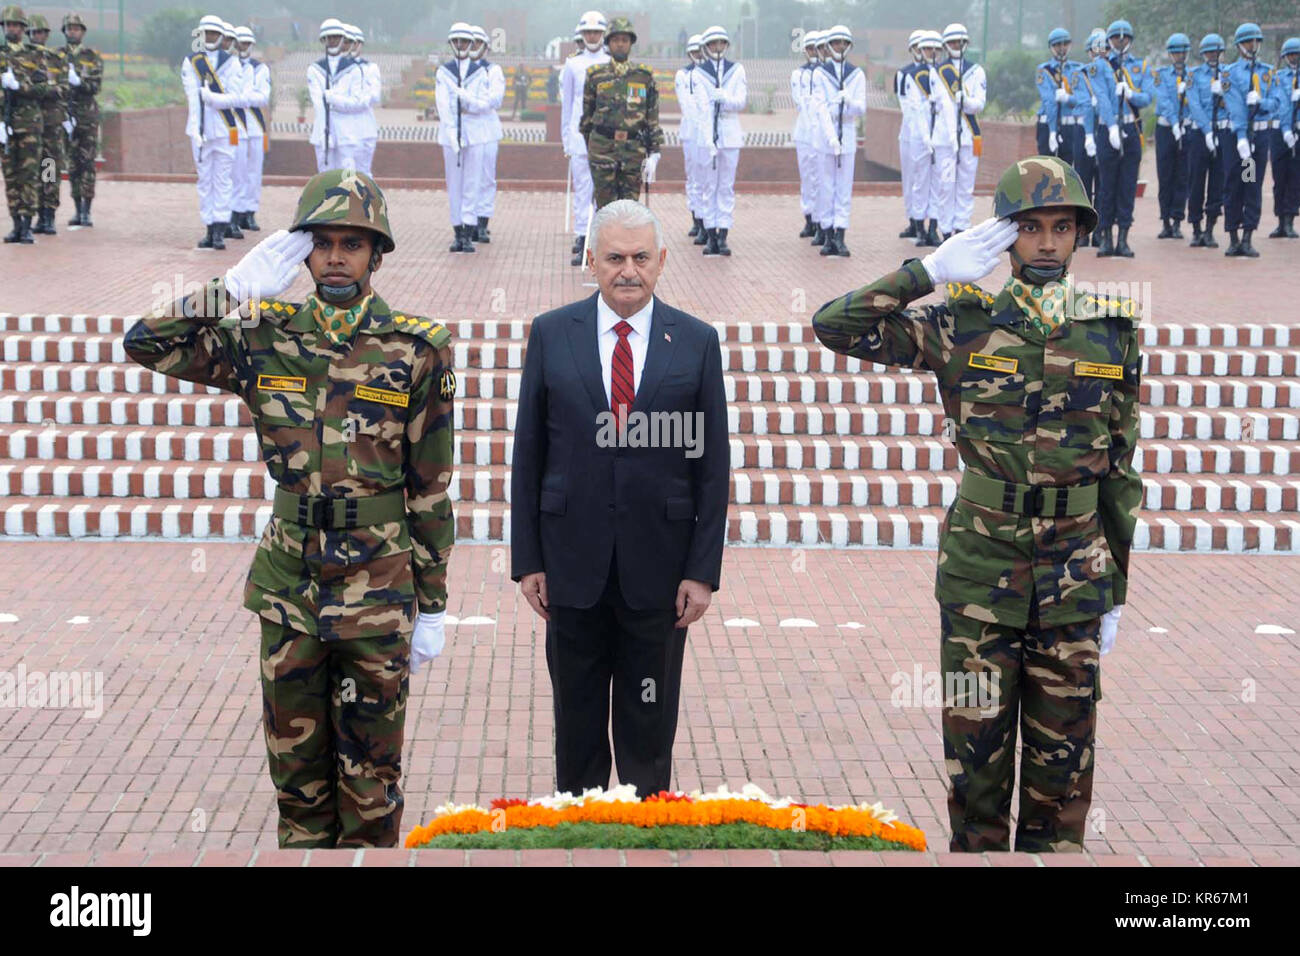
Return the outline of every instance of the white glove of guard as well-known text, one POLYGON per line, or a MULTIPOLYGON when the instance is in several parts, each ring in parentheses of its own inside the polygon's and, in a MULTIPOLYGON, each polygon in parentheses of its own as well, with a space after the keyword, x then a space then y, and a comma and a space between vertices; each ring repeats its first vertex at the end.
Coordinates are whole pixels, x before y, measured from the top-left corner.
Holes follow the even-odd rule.
POLYGON ((1115 606, 1102 617, 1100 629, 1100 654, 1104 656, 1113 648, 1116 639, 1118 625, 1122 610, 1122 606, 1115 606))
POLYGON ((1049 152, 1054 153, 1057 151, 1060 141, 1057 133, 1053 131, 1049 131, 1049 152))
POLYGON ((1069 101, 1070 97, 1070 93, 1063 87, 1058 87, 1055 91, 1055 101, 1058 103, 1065 103, 1069 101))
POLYGON ((1244 161, 1249 160, 1251 156, 1251 150, 1249 141, 1245 138, 1239 138, 1237 141, 1237 151, 1240 158, 1244 161))
POLYGON ((1212 94, 1221 95, 1223 91, 1222 87, 1222 83, 1220 79, 1213 79, 1211 82, 1210 87, 1212 94))
POLYGON ((1018 234, 1018 224, 1010 219, 989 218, 972 228, 952 235, 933 252, 922 259, 922 265, 936 287, 949 282, 974 282, 984 277, 998 265, 1001 255, 1012 245, 1018 234))
POLYGON ((77 71, 73 62, 69 61, 68 66, 68 78, 70 85, 76 87, 82 85, 82 81, 77 71))
POLYGON ((708 143, 708 153, 711 161, 715 158, 718 152, 717 146, 712 143, 708 143))
POLYGON ((1292 102, 1300 102, 1300 87, 1292 89, 1290 97, 1292 102))
POLYGON ((461 147, 458 139, 453 139, 450 145, 450 147, 455 154, 459 154, 461 147))
POLYGON ((201 150, 204 142, 203 138, 199 133, 195 132, 190 134, 190 137, 193 147, 196 151, 201 150))
POLYGON ((1116 94, 1117 98, 1121 98, 1129 96, 1131 94, 1131 90, 1125 81, 1119 81, 1116 85, 1116 94))
POLYGON ((834 150, 834 155, 838 156, 842 156, 844 152, 844 147, 841 142, 837 141, 834 150))
POLYGON ((723 98, 725 94, 719 86, 706 87, 707 94, 710 101, 715 103, 723 98))
POLYGON ((1287 130, 1282 133, 1284 141, 1288 148, 1293 149, 1295 148, 1297 141, 1297 135, 1295 131, 1291 130, 1287 130))
POLYGON ((1181 79, 1178 79, 1176 85, 1176 91, 1178 95, 1182 95, 1185 91, 1186 87, 1185 81, 1181 79))
POLYGON ((9 137, 9 132, 8 127, 4 124, 0 122, 0 145, 7 144, 9 137))
POLYGON ((224 279, 226 291, 241 304, 248 300, 276 296, 289 287, 297 276, 299 268, 312 250, 313 240, 310 232, 278 230, 259 242, 233 267, 226 272, 224 279))
POLYGON ((1217 149, 1217 145, 1214 132, 1205 132, 1205 140, 1208 151, 1213 152, 1217 149))
POLYGON ((1085 135, 1084 147, 1086 155, 1089 157, 1096 157, 1096 144, 1094 136, 1090 133, 1085 135))
POLYGON ((1180 142, 1183 132, 1182 125, 1179 123, 1173 123, 1171 126, 1171 132, 1176 142, 1180 142))
POLYGON ((11 67, 5 70, 3 74, 0 74, 0 84, 6 89, 16 91, 21 88, 11 67))
POLYGON ((198 91, 200 96, 201 102, 206 103, 211 103, 212 91, 206 86, 200 86, 198 91))
POLYGON ((660 153, 656 152, 647 155, 643 162, 642 173, 643 182, 654 183, 657 167, 660 157, 660 153))
POLYGON ((410 673, 415 676, 422 664, 435 658, 441 653, 445 645, 445 630, 444 621, 445 611, 431 613, 423 612, 419 613, 412 638, 410 661, 410 673))
POLYGON ((70 117, 61 124, 65 130, 68 136, 72 136, 75 125, 75 121, 70 117))
POLYGON ((1121 139, 1119 127, 1113 124, 1108 127, 1108 138, 1111 148, 1118 151, 1121 147, 1121 139))
POLYGON ((1260 95, 1258 91, 1254 90, 1249 90, 1246 95, 1246 104, 1249 106, 1257 105, 1260 101, 1260 95))
POLYGON ((1098 98, 1093 94, 1090 98, 1090 102, 1092 107, 1096 108, 1098 104, 1098 98))

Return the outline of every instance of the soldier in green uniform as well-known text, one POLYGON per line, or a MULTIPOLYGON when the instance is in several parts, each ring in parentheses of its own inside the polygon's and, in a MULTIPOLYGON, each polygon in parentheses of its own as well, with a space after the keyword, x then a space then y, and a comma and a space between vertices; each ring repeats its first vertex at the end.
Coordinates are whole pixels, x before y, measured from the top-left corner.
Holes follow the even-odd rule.
POLYGON ((48 80, 45 86, 41 103, 43 121, 41 140, 40 178, 38 196, 38 220, 32 231, 37 234, 56 235, 54 219, 56 210, 59 204, 62 175, 66 167, 63 145, 68 122, 65 106, 68 87, 67 59, 61 50, 47 46, 50 30, 48 22, 42 14, 32 14, 29 19, 28 38, 41 57, 48 80))
POLYGON ((3 170, 7 202, 13 222, 13 230, 3 238, 5 243, 34 243, 31 221, 37 207, 40 172, 41 138, 44 123, 42 105, 49 82, 41 54, 22 35, 29 21, 19 6, 9 5, 0 10, 0 17, 5 33, 5 43, 0 49, 0 84, 4 91, 4 115, 0 127, 0 139, 3 143, 3 170))
POLYGON ((1092 787, 1099 655, 1110 649, 1126 593, 1130 551, 1143 484, 1132 464, 1139 426, 1139 312, 1128 299, 1084 295, 1067 271, 1073 249, 1098 221, 1075 169, 1056 157, 1036 156, 1017 162, 1002 176, 995 195, 993 219, 947 240, 933 253, 823 306, 813 317, 813 329, 826 348, 869 362, 931 370, 937 375, 948 430, 965 465, 959 491, 941 527, 935 594, 940 604, 941 666, 948 691, 942 718, 953 851, 1009 850, 1017 723, 1023 736, 1016 851, 1081 850, 1092 787), (1013 276, 995 296, 972 284, 993 269, 1009 248, 1013 276), (943 303, 908 309, 909 304, 941 288, 947 292, 943 303))
POLYGON ((77 211, 68 224, 73 226, 93 227, 90 212, 94 196, 96 172, 95 161, 98 147, 99 115, 97 96, 102 84, 103 66, 101 55, 83 43, 86 27, 81 17, 74 12, 63 17, 62 30, 67 43, 60 50, 69 63, 66 108, 70 127, 67 159, 72 199, 77 211))
POLYGON ((447 488, 452 468, 453 399, 457 384, 451 365, 450 333, 441 323, 389 307, 371 287, 371 275, 394 246, 382 193, 369 176, 352 169, 334 169, 315 175, 304 188, 290 232, 280 230, 258 244, 238 265, 194 294, 141 319, 128 331, 124 347, 133 360, 165 374, 236 393, 247 403, 275 489, 273 515, 261 536, 244 588, 244 606, 261 616, 261 674, 269 770, 278 793, 280 846, 304 847, 396 846, 404 801, 399 778, 409 671, 442 650, 447 568, 455 528, 447 488), (274 298, 291 285, 305 259, 316 290, 300 304, 274 298))
POLYGON ((641 180, 653 183, 663 138, 658 116, 658 95, 651 67, 643 63, 630 63, 628 57, 637 37, 627 17, 614 17, 606 33, 606 43, 611 60, 588 68, 583 91, 583 106, 579 129, 586 142, 596 210, 617 199, 639 197, 641 180))

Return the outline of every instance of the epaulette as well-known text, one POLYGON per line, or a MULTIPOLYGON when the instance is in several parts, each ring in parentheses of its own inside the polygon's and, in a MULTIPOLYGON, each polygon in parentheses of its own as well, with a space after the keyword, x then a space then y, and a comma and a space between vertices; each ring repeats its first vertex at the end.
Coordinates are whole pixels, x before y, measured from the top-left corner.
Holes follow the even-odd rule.
POLYGON ((451 331, 441 324, 430 319, 418 316, 412 316, 397 312, 392 312, 391 317, 396 329, 424 340, 436 347, 441 347, 449 342, 452 336, 451 331))
POLYGON ((984 307, 991 306, 995 298, 978 286, 968 283, 957 283, 949 282, 946 286, 947 295, 949 303, 954 304, 963 302, 968 303, 976 303, 984 307))
POLYGON ((295 303, 272 299, 260 299, 257 304, 257 308, 264 317, 271 317, 283 320, 294 316, 301 307, 301 303, 295 303))
POLYGON ((1141 311, 1139 306, 1133 299, 1116 296, 1106 295, 1084 294, 1076 305, 1085 313, 1098 317, 1109 317, 1129 319, 1135 325, 1141 321, 1141 311))

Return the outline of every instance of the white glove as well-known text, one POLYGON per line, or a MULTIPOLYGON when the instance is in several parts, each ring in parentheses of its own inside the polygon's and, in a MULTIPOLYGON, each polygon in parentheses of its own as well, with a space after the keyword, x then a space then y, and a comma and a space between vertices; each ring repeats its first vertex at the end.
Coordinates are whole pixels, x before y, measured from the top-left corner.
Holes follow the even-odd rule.
POLYGON ((1116 639, 1118 625, 1122 610, 1122 606, 1115 606, 1102 617, 1100 628, 1100 654, 1104 656, 1113 648, 1116 639))
POLYGON ((1244 161, 1250 160, 1251 155, 1251 150, 1249 141, 1245 138, 1238 138, 1237 143, 1237 151, 1240 158, 1244 161))
POLYGON ((1180 142, 1183 132, 1181 123, 1173 123, 1171 126, 1171 132, 1176 142, 1180 142))
POLYGON ((1091 106, 1095 109, 1098 104, 1098 100, 1095 95, 1091 95, 1090 100, 1091 106))
POLYGON ((206 86, 199 86, 199 93, 201 102, 206 103, 211 103, 212 91, 206 86))
POLYGON ((1057 133, 1053 131, 1049 131, 1049 152, 1055 153, 1057 151, 1060 141, 1057 133))
POLYGON ((712 143, 708 143, 708 154, 711 162, 715 158, 718 152, 718 149, 716 145, 712 143))
POLYGON ((1260 95, 1258 91, 1254 90, 1249 90, 1246 95, 1246 104, 1249 106, 1257 105, 1260 101, 1260 95))
POLYGON ((0 145, 7 144, 9 137, 9 131, 7 126, 0 121, 0 145))
POLYGON ((1086 155, 1089 157, 1096 157, 1096 145, 1094 136, 1090 133, 1085 135, 1084 147, 1086 155))
POLYGON ((0 76, 0 85, 7 89, 15 91, 19 90, 20 86, 10 66, 0 76))
POLYGON ((458 139, 453 139, 450 145, 450 147, 455 154, 459 154, 461 147, 458 139))
POLYGON ((1001 255, 1012 245, 1018 234, 1018 223, 1009 219, 989 218, 972 228, 952 235, 933 252, 922 259, 922 264, 935 287, 948 282, 974 282, 991 272, 999 263, 1001 255))
POLYGON ((1181 96, 1185 92, 1186 86, 1186 82, 1182 79, 1178 79, 1176 85, 1176 90, 1177 94, 1181 96))
POLYGON ((193 147, 196 151, 201 150, 204 142, 203 138, 198 132, 194 132, 189 134, 193 147))
POLYGON ((225 287, 230 296, 240 302, 278 295, 290 286, 298 274, 298 270, 312 250, 313 240, 310 232, 278 230, 259 242, 233 267, 226 272, 224 279, 225 287))
POLYGON ((642 173, 642 177, 645 182, 650 183, 655 182, 655 175, 660 157, 660 153, 657 152, 647 155, 643 163, 642 173))
POLYGON ((1300 102, 1300 87, 1292 89, 1290 97, 1292 102, 1300 102))
POLYGON ((61 124, 65 130, 68 136, 72 136, 75 125, 75 119, 69 118, 61 124))
POLYGON ((442 651, 445 644, 445 630, 444 621, 445 611, 431 613, 423 612, 419 613, 412 638, 410 661, 410 674, 415 675, 423 663, 435 659, 442 651))
POLYGON ((1297 140, 1297 133, 1293 130, 1287 130, 1282 133, 1284 141, 1288 148, 1292 149, 1296 146, 1297 140))
POLYGON ((711 86, 706 88, 707 94, 710 101, 715 103, 724 98, 725 94, 723 90, 717 86, 711 86))
POLYGON ((77 71, 73 62, 69 61, 68 66, 68 79, 71 86, 77 87, 82 85, 82 81, 77 71))
POLYGON ((1070 97, 1070 93, 1063 87, 1058 87, 1055 91, 1055 101, 1058 103, 1065 103, 1069 101, 1070 97))
POLYGON ((1213 79, 1211 82, 1210 87, 1212 94, 1221 95, 1223 91, 1222 87, 1222 83, 1220 79, 1213 79))
POLYGON ((834 150, 834 155, 839 156, 843 155, 844 151, 843 143, 837 140, 834 150))
POLYGON ((1108 127, 1108 138, 1111 148, 1117 151, 1121 148, 1121 138, 1118 125, 1113 124, 1108 127))
POLYGON ((1119 81, 1116 85, 1116 94, 1117 98, 1121 98, 1129 96, 1131 94, 1131 90, 1125 81, 1119 81))
POLYGON ((1205 133, 1205 140, 1208 151, 1213 152, 1217 149, 1217 144, 1215 139, 1215 135, 1212 131, 1205 133))

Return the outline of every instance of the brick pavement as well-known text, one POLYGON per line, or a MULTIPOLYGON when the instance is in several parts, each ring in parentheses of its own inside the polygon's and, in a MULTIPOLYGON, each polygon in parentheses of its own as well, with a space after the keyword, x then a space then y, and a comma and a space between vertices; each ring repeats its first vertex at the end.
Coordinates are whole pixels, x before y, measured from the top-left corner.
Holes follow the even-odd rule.
MULTIPOLYGON (((94 854, 99 861, 182 861, 231 862, 302 862, 302 857, 274 852, 275 813, 261 736, 255 620, 237 604, 251 548, 248 544, 0 542, 0 670, 102 672, 104 711, 96 720, 68 709, 0 708, 0 863, 33 863, 46 854, 94 854)), ((881 801, 927 833, 933 854, 917 863, 944 865, 947 839, 944 775, 936 709, 892 706, 897 677, 936 666, 936 610, 931 594, 933 555, 917 552, 730 547, 726 551, 722 591, 688 643, 674 782, 684 790, 753 781, 774 793, 818 802, 881 801)), ((1300 863, 1300 799, 1296 795, 1300 709, 1288 691, 1300 674, 1298 558, 1138 555, 1117 650, 1105 660, 1090 862, 1300 863)), ((447 652, 413 681, 405 751, 406 829, 423 820, 437 803, 546 792, 553 786, 551 701, 539 625, 508 579, 503 547, 459 544, 451 564, 447 652)), ((474 853, 470 863, 516 861, 474 853)), ((363 862, 405 862, 400 853, 363 862)), ((980 860, 1001 866, 1017 857, 980 860)))

